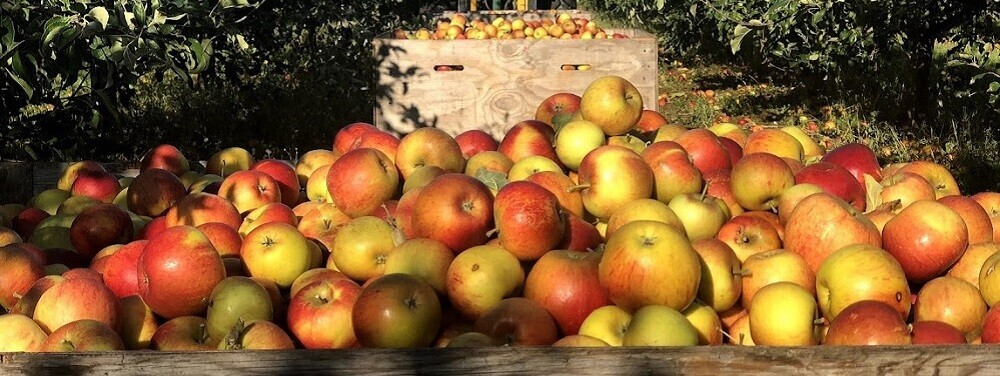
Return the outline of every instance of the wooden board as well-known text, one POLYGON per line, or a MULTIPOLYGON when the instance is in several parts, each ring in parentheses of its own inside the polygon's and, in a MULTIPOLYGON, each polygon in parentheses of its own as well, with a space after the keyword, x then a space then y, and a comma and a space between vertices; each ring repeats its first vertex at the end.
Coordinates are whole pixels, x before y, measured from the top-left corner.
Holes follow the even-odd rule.
POLYGON ((633 29, 617 30, 609 29, 608 34, 618 32, 627 35, 628 39, 578 40, 408 40, 379 38, 374 41, 374 53, 378 64, 377 73, 375 120, 378 128, 404 134, 419 127, 434 126, 454 136, 468 129, 483 129, 498 138, 510 127, 520 121, 532 119, 539 104, 553 93, 566 92, 581 95, 588 85, 597 78, 608 75, 618 75, 632 82, 642 94, 645 109, 655 109, 657 100, 658 50, 655 37, 648 33, 633 29), (590 70, 562 71, 562 65, 590 65, 590 70), (437 65, 462 66, 462 71, 435 71, 437 65))
POLYGON ((382 350, 368 349, 327 351, 307 350, 185 353, 181 352, 129 352, 54 354, 32 354, 20 353, 0 354, 0 374, 48 375, 165 374, 202 375, 288 374, 293 375, 321 374, 340 375, 572 375, 671 375, 675 374, 770 375, 951 375, 994 374, 1000 365, 997 346, 957 346, 857 347, 818 347, 789 348, 728 346, 675 348, 512 348, 508 347, 457 349, 382 350))

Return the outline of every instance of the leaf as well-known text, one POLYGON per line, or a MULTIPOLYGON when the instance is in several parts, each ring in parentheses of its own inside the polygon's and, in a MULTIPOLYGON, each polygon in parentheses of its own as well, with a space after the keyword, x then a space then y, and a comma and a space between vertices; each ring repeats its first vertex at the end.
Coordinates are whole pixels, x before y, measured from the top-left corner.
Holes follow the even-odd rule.
POLYGON ((245 7, 250 5, 248 1, 246 0, 220 0, 220 4, 221 4, 223 8, 244 7, 245 7))
POLYGON ((689 14, 690 12, 691 16, 695 16, 697 15, 698 5, 697 3, 693 3, 689 9, 689 14))
POLYGON ((18 84, 26 94, 29 100, 33 97, 34 90, 29 83, 12 72, 8 70, 8 73, 14 81, 18 83, 18 84))
POLYGON ((664 8, 665 4, 665 0, 656 0, 656 6, 657 10, 661 10, 664 8))
POLYGON ((98 22, 102 27, 102 29, 106 29, 109 19, 109 13, 105 7, 100 6, 94 8, 88 12, 88 16, 98 22))
POLYGON ((245 50, 249 48, 250 47, 248 43, 246 41, 244 36, 242 35, 236 35, 236 39, 238 46, 241 50, 245 50))
POLYGON ((484 168, 486 167, 481 167, 476 172, 476 178, 485 184, 490 189, 493 191, 498 191, 509 182, 505 174, 495 171, 484 168))
POLYGON ((866 209, 865 213, 871 212, 883 204, 881 194, 883 187, 875 178, 868 174, 863 174, 864 178, 866 191, 866 209))
POLYGON ((741 48, 743 38, 749 33, 752 29, 742 25, 737 25, 734 30, 734 36, 730 41, 730 45, 732 53, 735 54, 739 52, 741 48))
POLYGON ((989 86, 988 90, 987 91, 988 93, 992 93, 1000 91, 1000 82, 992 82, 989 86))
POLYGON ((64 28, 68 25, 69 21, 68 17, 57 16, 47 20, 43 28, 43 45, 50 43, 62 30, 64 28))

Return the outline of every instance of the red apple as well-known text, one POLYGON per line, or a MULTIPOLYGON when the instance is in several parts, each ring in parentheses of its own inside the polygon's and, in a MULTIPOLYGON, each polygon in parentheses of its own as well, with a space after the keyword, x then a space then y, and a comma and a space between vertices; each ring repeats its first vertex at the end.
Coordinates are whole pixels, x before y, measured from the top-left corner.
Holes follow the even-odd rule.
POLYGON ((356 283, 346 278, 332 279, 315 281, 303 287, 290 299, 287 317, 289 329, 305 348, 312 349, 330 349, 349 348, 358 345, 352 322, 352 312, 362 289, 356 283))
POLYGON ((904 318, 891 306, 881 301, 873 300, 866 300, 854 303, 845 308, 831 323, 824 341, 824 345, 868 345, 906 345, 911 343, 911 337, 904 318))
MULTIPOLYGON (((208 238, 221 257, 239 256, 242 243, 242 239, 241 234, 231 227, 223 223, 215 222, 208 222, 195 227, 200 231, 208 238)), ((270 204, 273 205, 281 205, 279 204, 270 204)))
POLYGON ((266 159, 255 162, 249 169, 263 172, 273 178, 277 184, 281 193, 281 202, 289 207, 293 207, 298 203, 301 187, 298 177, 293 166, 284 161, 273 159, 266 159))
POLYGON ((734 217, 724 224, 720 229, 716 238, 722 241, 729 246, 741 262, 745 261, 751 255, 781 248, 782 243, 777 231, 771 224, 761 218, 744 214, 734 217))
POLYGON ((663 115, 656 111, 652 110, 643 110, 640 116, 640 118, 635 127, 636 128, 643 132, 656 132, 662 127, 668 124, 668 120, 663 115))
POLYGON ((558 325, 563 335, 573 335, 577 333, 582 322, 593 310, 611 303, 606 290, 600 283, 598 275, 598 267, 602 257, 602 253, 586 252, 578 252, 566 250, 556 250, 547 253, 538 260, 531 269, 525 282, 524 297, 536 302, 550 313, 558 325))
POLYGON ((194 227, 186 226, 176 226, 167 229, 149 240, 138 261, 139 285, 139 294, 155 313, 168 319, 182 316, 197 315, 204 312, 208 298, 216 284, 225 278, 225 269, 221 258, 208 238, 194 227))
POLYGON ((924 200, 915 202, 903 210, 886 224, 882 233, 882 241, 885 249, 899 261, 909 281, 913 283, 924 283, 942 274, 957 261, 968 246, 968 230, 961 216, 945 205, 934 201, 924 200))
POLYGON ((882 239, 877 227, 859 211, 841 199, 826 193, 816 193, 805 198, 796 206, 785 225, 784 247, 801 255, 815 272, 829 255, 845 246, 855 244, 870 244, 877 247, 882 247, 882 239))
POLYGON ((180 200, 169 210, 166 216, 166 227, 172 227, 180 225, 195 226, 211 222, 218 222, 226 224, 235 229, 239 228, 243 220, 237 208, 230 202, 224 198, 213 194, 205 193, 191 193, 180 200))
POLYGON ((18 247, 9 245, 0 248, 0 270, 4 270, 0 275, 0 306, 9 311, 17 302, 20 297, 25 294, 34 283, 45 275, 42 263, 37 258, 27 251, 18 247))
POLYGON ((559 331, 556 322, 546 309, 534 301, 526 298, 515 297, 503 300, 476 321, 474 327, 477 332, 486 334, 493 338, 494 345, 517 346, 549 346, 559 339, 559 331))
POLYGON ((882 181, 881 167, 873 151, 868 146, 858 143, 850 143, 838 147, 828 152, 822 157, 822 161, 839 165, 843 167, 854 176, 861 186, 866 192, 866 186, 864 176, 865 174, 869 175, 877 181, 882 181))
POLYGON ((596 248, 605 241, 600 232, 596 227, 579 216, 569 213, 565 213, 567 226, 564 232, 563 238, 557 249, 562 249, 576 251, 584 251, 597 249, 596 248))
POLYGON ((540 185, 525 181, 516 181, 508 184, 499 190, 494 201, 494 222, 496 223, 500 241, 504 248, 523 261, 536 260, 559 244, 566 226, 562 219, 559 203, 555 195, 540 185))
POLYGON ((578 216, 583 217, 585 213, 581 194, 571 189, 576 185, 567 175, 554 171, 540 171, 529 176, 526 180, 537 184, 550 191, 557 198, 562 209, 578 216))
POLYGON ((442 242, 456 253, 477 245, 485 244, 487 240, 486 232, 493 227, 493 196, 482 182, 463 174, 448 173, 437 177, 421 191, 414 204, 411 223, 415 237, 426 237, 442 242))
POLYGON ((651 144, 643 150, 641 155, 644 161, 650 166, 654 176, 654 187, 656 198, 663 202, 668 202, 677 195, 687 193, 697 193, 701 191, 703 186, 702 173, 691 160, 688 154, 680 144, 670 141, 662 141, 651 144))
POLYGON ((116 331, 119 327, 119 299, 103 283, 86 278, 71 279, 67 278, 43 292, 35 307, 32 318, 47 332, 51 332, 71 322, 83 319, 90 319, 102 322, 116 331))
POLYGON ((281 190, 276 180, 264 172, 255 170, 244 170, 235 172, 227 177, 223 181, 219 189, 219 196, 231 201, 240 213, 246 213, 269 203, 276 203, 281 202, 281 190))
POLYGON ((178 200, 185 196, 186 192, 184 185, 178 177, 169 171, 157 168, 151 168, 143 171, 134 179, 127 189, 126 198, 129 210, 139 215, 154 217, 162 215, 178 200))
POLYGON ((395 159, 395 164, 398 168, 400 174, 405 180, 418 167, 431 165, 436 166, 447 172, 463 173, 466 161, 458 144, 452 137, 440 129, 431 127, 417 129, 402 138, 395 159))
POLYGON ((983 320, 981 336, 981 340, 983 344, 987 344, 1000 343, 1000 305, 995 305, 989 309, 983 320))
POLYGON ((993 240, 995 242, 1000 242, 1000 193, 994 192, 980 192, 971 197, 984 208, 989 216, 992 223, 994 231, 993 240))
POLYGON ((914 309, 914 321, 921 321, 931 320, 944 322, 953 326, 966 335, 967 338, 974 338, 979 335, 983 325, 983 321, 988 309, 987 305, 979 291, 971 284, 963 280, 949 276, 943 276, 934 279, 923 285, 918 293, 914 309))
POLYGON ((727 137, 720 137, 719 139, 720 143, 724 146, 729 155, 730 159, 732 165, 734 165, 744 156, 743 147, 738 143, 732 139, 727 137))
POLYGON ((539 105, 535 113, 535 120, 549 124, 553 124, 553 117, 557 115, 566 114, 573 114, 579 110, 581 101, 581 97, 575 94, 569 93, 556 93, 543 100, 539 105))
POLYGON ((953 326, 949 324, 939 321, 917 321, 912 324, 910 331, 911 339, 911 343, 915 345, 930 345, 953 344, 967 344, 968 342, 964 334, 953 326))
POLYGON ((65 352, 108 351, 125 350, 124 344, 113 328, 106 323, 95 320, 82 319, 68 323, 51 333, 41 347, 40 351, 47 352, 65 352))
POLYGON ((969 243, 970 245, 993 241, 993 225, 989 215, 983 207, 970 197, 966 196, 952 195, 938 199, 939 202, 949 207, 962 217, 967 226, 969 233, 969 243))
POLYGON ((936 198, 960 194, 959 188, 952 174, 943 166, 937 163, 928 161, 915 161, 906 164, 899 168, 899 172, 911 172, 923 176, 935 188, 936 198))
POLYGON ((174 145, 164 144, 153 148, 144 155, 140 162, 140 173, 151 168, 157 168, 165 170, 179 177, 190 170, 188 160, 174 145))
POLYGON ((822 188, 828 193, 842 199, 855 208, 860 211, 864 211, 866 206, 865 195, 865 190, 862 186, 850 172, 839 165, 827 162, 820 162, 809 165, 795 174, 795 183, 800 184, 807 183, 814 184, 822 188))
POLYGON ((20 235, 21 239, 29 239, 37 226, 46 218, 50 217, 50 214, 38 208, 30 207, 19 212, 11 221, 11 228, 20 235))
POLYGON ((401 140, 393 134, 379 130, 380 131, 368 132, 361 135, 351 147, 348 151, 360 148, 369 148, 377 150, 386 155, 390 161, 394 164, 395 160, 401 140))
POLYGON ((365 347, 388 348, 403 348, 426 347, 433 343, 441 324, 442 309, 437 294, 431 286, 419 278, 406 274, 394 273, 378 277, 362 289, 354 305, 351 321, 360 344, 365 347))
POLYGON ((327 177, 327 187, 334 204, 346 214, 352 217, 358 217, 370 214, 384 202, 393 198, 400 184, 399 174, 388 158, 382 152, 368 148, 361 148, 349 151, 340 157, 331 167, 327 177))
POLYGON ((74 219, 70 229, 70 237, 74 247, 78 252, 88 258, 92 258, 98 251, 110 245, 127 243, 131 240, 133 233, 133 225, 127 212, 114 204, 98 204, 85 210, 74 219))
POLYGON ((677 138, 673 140, 684 148, 694 164, 701 172, 703 176, 707 176, 711 172, 719 170, 728 169, 732 168, 732 161, 728 151, 719 139, 717 135, 706 129, 693 129, 680 134, 677 138))
POLYGON ((103 170, 81 170, 69 189, 73 196, 83 196, 107 203, 111 203, 122 188, 117 179, 110 173, 102 169, 103 170))
POLYGON ((481 152, 488 151, 496 151, 499 146, 498 142, 487 132, 477 129, 470 129, 455 136, 455 140, 458 144, 464 158, 468 159, 481 152))
POLYGON ((182 316, 176 318, 170 319, 157 328, 150 341, 150 348, 162 351, 193 351, 210 350, 214 348, 208 344, 209 339, 204 318, 195 316, 182 316))
POLYGON ((548 124, 535 120, 526 120, 516 124, 506 132, 498 147, 497 151, 508 157, 513 164, 526 157, 534 155, 539 155, 560 163, 553 146, 555 138, 554 129, 548 124))

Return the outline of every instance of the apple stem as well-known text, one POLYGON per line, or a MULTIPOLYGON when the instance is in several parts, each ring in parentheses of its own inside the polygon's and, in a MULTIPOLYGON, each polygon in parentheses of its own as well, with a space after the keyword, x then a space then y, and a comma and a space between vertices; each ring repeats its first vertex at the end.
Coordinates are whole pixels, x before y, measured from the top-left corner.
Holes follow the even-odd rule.
POLYGON ((583 190, 584 189, 590 188, 591 184, 581 184, 579 185, 573 186, 567 189, 567 192, 571 193, 583 190))
POLYGON ((738 344, 737 340, 720 327, 717 327, 716 330, 718 330, 725 338, 729 339, 730 343, 738 344))
POLYGON ((767 205, 768 205, 769 210, 776 214, 778 213, 778 209, 774 202, 773 201, 769 201, 767 205))
POLYGON ((821 317, 816 319, 813 322, 813 324, 817 326, 821 326, 825 324, 825 319, 821 317))
POLYGON ((709 184, 705 183, 707 184, 703 184, 703 187, 701 193, 700 200, 702 200, 703 201, 707 195, 707 192, 709 184))
POLYGON ((498 229, 496 228, 494 228, 486 232, 486 236, 488 237, 492 237, 494 234, 498 233, 498 229))
POLYGON ((752 271, 748 269, 741 269, 737 270, 734 270, 733 273, 734 275, 747 276, 752 275, 752 271))

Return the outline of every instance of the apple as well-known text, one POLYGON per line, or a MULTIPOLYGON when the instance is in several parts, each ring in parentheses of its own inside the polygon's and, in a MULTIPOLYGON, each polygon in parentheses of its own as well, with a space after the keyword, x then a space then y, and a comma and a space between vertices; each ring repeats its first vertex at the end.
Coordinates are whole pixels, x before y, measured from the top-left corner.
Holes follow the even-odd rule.
POLYGON ((977 288, 980 288, 979 283, 980 274, 987 259, 1000 251, 1000 243, 988 242, 969 245, 958 261, 948 270, 947 275, 955 277, 964 280, 977 288))
POLYGON ((692 129, 678 135, 673 141, 682 146, 690 157, 694 165, 699 169, 703 176, 707 176, 712 172, 720 170, 727 170, 732 168, 732 163, 728 152, 716 134, 706 129, 692 129))
POLYGON ((102 169, 103 170, 81 170, 69 190, 73 196, 79 196, 88 197, 106 203, 111 203, 122 188, 117 179, 110 173, 102 169))
POLYGON ((125 348, 131 350, 140 350, 149 349, 151 339, 158 328, 156 319, 152 311, 142 300, 140 296, 136 295, 132 295, 120 300, 120 328, 119 332, 125 348))
POLYGON ((911 343, 915 345, 930 345, 953 344, 967 344, 968 341, 963 333, 951 325, 940 321, 919 321, 912 323, 910 331, 911 343))
POLYGON ((295 171, 301 187, 306 186, 310 176, 320 167, 331 165, 341 154, 328 150, 318 149, 309 151, 299 157, 298 161, 295 167, 295 171))
POLYGON ((812 293, 795 283, 783 281, 767 285, 760 289, 754 296, 748 308, 749 324, 753 342, 759 345, 770 346, 805 346, 817 344, 818 340, 814 324, 814 319, 817 313, 817 303, 812 293))
POLYGON ((89 268, 81 267, 79 268, 75 268, 64 271, 61 275, 67 279, 89 279, 98 282, 103 283, 103 278, 101 274, 89 268))
POLYGON ((624 334, 628 328, 632 318, 631 314, 619 307, 614 305, 609 305, 595 309, 589 314, 580 326, 579 335, 584 335, 598 339, 612 346, 622 346, 624 334))
POLYGON ((156 168, 151 168, 143 171, 134 179, 128 189, 126 198, 128 209, 139 215, 154 217, 162 215, 178 200, 187 194, 184 185, 178 177, 169 171, 156 168))
POLYGON ((299 179, 294 167, 287 162, 274 159, 266 159, 255 162, 249 169, 263 172, 273 178, 277 184, 280 192, 281 202, 289 207, 293 207, 298 203, 301 186, 299 179))
POLYGON ((219 189, 219 196, 231 201, 240 213, 244 214, 267 204, 281 202, 281 192, 278 183, 269 175, 263 172, 255 170, 245 170, 235 172, 224 179, 219 189))
POLYGON ((361 135, 378 130, 374 125, 362 122, 358 122, 349 124, 338 130, 335 135, 333 149, 336 153, 341 154, 346 153, 361 135))
POLYGON ((103 283, 85 278, 67 278, 44 291, 36 304, 32 317, 45 332, 51 332, 71 322, 83 319, 92 319, 106 324, 114 330, 119 329, 119 299, 103 283))
POLYGON ((744 156, 748 156, 758 153, 767 153, 779 157, 787 158, 798 161, 803 160, 804 154, 803 145, 794 137, 788 133, 775 129, 763 129, 751 134, 743 147, 744 156))
POLYGON ((31 207, 21 211, 11 219, 11 227, 22 239, 29 239, 37 226, 44 220, 50 216, 49 214, 41 209, 31 207))
POLYGON ((607 139, 607 145, 614 145, 624 147, 638 153, 636 154, 641 154, 647 146, 647 142, 638 137, 631 134, 626 134, 624 135, 612 136, 607 139))
POLYGON ((780 129, 782 131, 792 136, 802 145, 803 151, 803 157, 807 158, 810 157, 821 157, 826 154, 826 150, 820 145, 801 128, 796 126, 787 126, 780 129))
POLYGON ((172 227, 181 225, 198 226, 205 223, 216 222, 224 223, 235 229, 239 228, 243 220, 237 208, 227 200, 217 195, 206 193, 190 193, 175 204, 168 212, 166 216, 166 227, 172 227))
POLYGON ((70 192, 66 189, 53 188, 41 192, 32 198, 29 203, 30 206, 40 209, 51 215, 55 215, 58 208, 63 202, 71 196, 70 192))
POLYGON ((982 344, 987 344, 1000 343, 1000 312, 1000 308, 995 307, 991 307, 988 311, 983 320, 983 323, 981 337, 982 344))
POLYGON ((315 281, 301 288, 290 300, 287 315, 288 326, 290 330, 306 349, 333 349, 348 348, 356 346, 358 342, 352 322, 352 313, 361 292, 361 287, 351 280, 346 278, 334 278, 315 281))
POLYGON ((314 170, 306 182, 306 192, 307 198, 311 201, 321 203, 328 203, 333 202, 327 184, 327 178, 332 164, 321 166, 314 170))
MULTIPOLYGON (((345 275, 357 281, 366 281, 372 278, 383 274, 386 260, 395 247, 394 234, 393 228, 384 220, 371 216, 363 216, 352 220, 340 228, 334 241, 330 258, 345 275)), ((301 274, 304 270, 295 275, 301 274)))
MULTIPOLYGON (((46 219, 41 222, 31 236, 26 242, 34 245, 48 252, 49 250, 56 249, 71 251, 73 247, 70 235, 70 228, 75 217, 61 214, 57 214, 46 219)), ((84 256, 78 257, 85 263, 89 260, 82 260, 84 256)), ((10 241, 16 244, 15 239, 11 237, 10 241)))
POLYGON ((983 207, 970 197, 957 195, 941 197, 938 201, 952 209, 963 219, 967 226, 970 245, 993 241, 993 226, 989 215, 983 207))
POLYGON ((842 199, 860 211, 864 211, 866 207, 865 189, 862 186, 850 172, 839 165, 827 162, 819 162, 807 166, 795 174, 795 184, 802 184, 807 183, 817 185, 830 194, 842 199))
POLYGON ((138 269, 138 260, 148 242, 145 240, 138 240, 122 246, 114 253, 106 258, 107 259, 102 281, 109 287, 114 294, 120 298, 138 294, 139 290, 138 269))
POLYGON ((368 215, 385 202, 393 197, 399 187, 399 174, 387 156, 378 150, 367 148, 360 148, 349 151, 343 155, 331 166, 327 176, 327 187, 333 203, 342 211, 353 218, 368 215))
POLYGON ((665 223, 680 231, 685 230, 684 224, 678 216, 668 205, 660 201, 648 198, 646 199, 640 199, 627 203, 615 211, 607 221, 607 225, 606 236, 610 236, 621 227, 630 222, 640 220, 651 220, 665 223))
POLYGON ((603 130, 600 126, 592 122, 585 120, 571 121, 562 126, 556 135, 554 146, 556 155, 561 162, 567 167, 572 170, 579 170, 582 161, 587 154, 593 150, 605 144, 607 140, 603 130))
POLYGON ((405 193, 417 188, 423 187, 436 177, 445 173, 446 172, 439 167, 431 165, 417 168, 413 171, 408 179, 406 179, 402 185, 402 193, 405 193))
POLYGON ((188 226, 176 226, 167 229, 150 239, 138 261, 139 294, 155 313, 167 319, 204 313, 208 298, 216 284, 225 278, 225 269, 221 258, 207 237, 195 228, 188 226))
POLYGON ((609 347, 609 344, 599 339, 593 337, 582 335, 569 335, 560 339, 551 345, 553 347, 572 347, 576 348, 581 347, 609 347))
POLYGON ((298 226, 298 219, 291 208, 281 203, 269 203, 255 209, 246 214, 242 223, 238 230, 238 234, 244 237, 251 231, 264 224, 276 222, 285 223, 294 226, 298 226))
POLYGON ((844 309, 841 314, 831 321, 828 331, 823 342, 824 345, 843 345, 864 346, 887 345, 907 345, 911 343, 911 339, 909 330, 904 319, 894 307, 882 301, 876 300, 863 300, 851 304, 844 309))
POLYGON ((458 253, 474 246, 485 244, 487 240, 486 232, 493 227, 493 197, 486 185, 476 179, 463 174, 448 173, 436 178, 424 188, 417 198, 412 211, 411 224, 414 237, 424 237, 440 241, 449 247, 453 252, 458 253))
POLYGON ((718 170, 704 176, 705 184, 703 188, 707 196, 710 196, 722 201, 728 209, 730 217, 740 215, 745 211, 736 200, 732 193, 731 177, 730 170, 726 169, 722 170, 718 170))
POLYGON ((159 326, 153 335, 150 340, 150 348, 162 351, 194 351, 209 350, 213 349, 208 343, 208 336, 206 328, 206 321, 204 318, 195 316, 183 316, 171 319, 159 326))
POLYGON ((395 158, 395 164, 398 168, 401 175, 405 180, 418 167, 429 165, 437 166, 448 172, 463 172, 466 161, 456 140, 440 129, 429 127, 417 129, 403 137, 399 145, 397 154, 395 158))
POLYGON ((563 335, 574 335, 578 333, 581 324, 593 310, 611 304, 607 291, 599 282, 598 267, 602 257, 602 253, 586 252, 578 252, 566 250, 554 250, 543 255, 533 266, 527 276, 524 286, 524 297, 537 303, 551 314, 563 335))
POLYGON ((722 323, 718 314, 713 308, 704 304, 695 299, 682 313, 697 331, 699 345, 721 345, 723 340, 723 334, 722 323))
POLYGON ((497 151, 484 151, 469 157, 464 173, 475 178, 482 170, 495 172, 506 176, 514 164, 507 156, 497 151))
POLYGON ((843 247, 854 244, 868 244, 878 247, 882 247, 882 238, 877 227, 859 211, 841 199, 826 193, 816 193, 800 201, 789 217, 785 225, 784 248, 799 254, 815 272, 830 254, 843 247))
POLYGON ((676 215, 683 225, 687 238, 693 241, 716 237, 720 229, 729 220, 730 215, 724 202, 714 197, 702 194, 681 194, 671 199, 668 206, 676 215))
POLYGON ((559 339, 559 334, 556 322, 546 309, 534 301, 526 298, 516 297, 505 299, 501 301, 476 321, 474 327, 477 332, 484 333, 491 337, 494 345, 515 346, 544 346, 551 345, 559 339))
POLYGON ((44 264, 28 251, 20 248, 8 245, 0 248, 0 270, 4 271, 0 276, 0 306, 6 310, 10 310, 17 303, 18 299, 26 293, 36 281, 45 276, 44 264))
POLYGON ((512 254, 499 246, 491 245, 483 245, 470 248, 458 254, 448 268, 446 289, 448 297, 452 305, 465 317, 471 320, 476 320, 502 300, 520 293, 525 281, 525 273, 518 259, 512 254))
POLYGON ((312 267, 312 253, 309 240, 290 224, 281 222, 271 222, 259 226, 245 236, 239 253, 251 276, 258 277, 271 281, 280 287, 288 289, 297 277, 312 267))
POLYGON ((469 159, 473 156, 482 152, 489 151, 496 151, 499 145, 497 141, 488 133, 482 130, 476 129, 469 129, 455 136, 455 140, 459 145, 461 151, 464 158, 469 159))
POLYGON ((928 200, 921 200, 913 203, 887 222, 882 232, 883 244, 886 250, 899 261, 909 281, 915 283, 922 283, 941 275, 959 259, 969 244, 967 227, 961 216, 944 204, 928 200))
POLYGON ((91 197, 79 195, 76 195, 69 198, 61 204, 57 210, 57 215, 63 215, 73 217, 80 214, 83 211, 90 207, 104 202, 91 197))
POLYGON ((929 281, 920 288, 914 307, 914 321, 921 321, 931 320, 944 322, 953 326, 965 334, 967 338, 974 338, 979 335, 988 309, 986 302, 975 287, 967 282, 957 278, 948 276, 942 276, 929 281))
POLYGON ((816 291, 821 311, 828 321, 834 320, 846 307, 859 301, 870 300, 881 301, 891 306, 904 318, 909 317, 911 306, 910 289, 901 266, 890 254, 877 247, 867 244, 857 244, 844 247, 834 252, 824 261, 816 274, 816 291))
POLYGON ((563 173, 562 168, 554 161, 543 156, 533 155, 524 158, 512 165, 507 176, 507 181, 521 181, 536 173, 548 171, 563 173))
POLYGON ((90 258, 103 248, 115 244, 124 244, 131 240, 133 231, 132 223, 127 212, 115 205, 102 203, 86 209, 75 218, 70 228, 70 238, 75 249, 85 257, 90 258))
POLYGON ((796 284, 811 294, 815 294, 816 288, 816 277, 812 270, 798 254, 784 249, 776 249, 752 255, 743 262, 741 272, 742 292, 741 301, 743 307, 750 307, 755 295, 766 286, 780 282, 787 282, 796 284))
POLYGON ((777 208, 778 199, 786 189, 796 184, 795 176, 787 165, 779 158, 766 152, 746 155, 733 168, 731 174, 732 192, 738 203, 744 208, 751 210, 772 210, 777 208))
POLYGON ((866 187, 866 183, 864 175, 869 175, 877 182, 882 180, 881 167, 878 162, 877 158, 871 148, 866 145, 858 143, 848 143, 829 151, 823 155, 821 161, 836 164, 841 166, 848 170, 857 180, 864 190, 866 187))
POLYGON ((781 248, 782 243, 777 230, 766 220, 762 218, 745 214, 741 214, 728 220, 719 230, 716 238, 727 244, 741 262, 745 261, 751 255, 781 248))
POLYGON ((113 328, 104 322, 95 320, 81 319, 66 324, 51 333, 41 347, 40 352, 75 352, 98 351, 113 351, 125 349, 123 342, 113 328))
POLYGON ((307 214, 299 221, 298 228, 302 235, 314 240, 318 241, 328 250, 332 249, 337 232, 340 227, 352 220, 332 203, 323 203, 318 206, 307 214))
POLYGON ((92 161, 79 161, 71 164, 64 170, 57 183, 57 189, 64 191, 70 191, 72 186, 75 181, 82 173, 107 172, 105 168, 99 163, 92 161))
POLYGON ((286 332, 279 326, 271 322, 259 320, 244 324, 240 321, 219 345, 218 350, 294 350, 295 346, 292 340, 286 332))
POLYGON ((560 172, 550 171, 541 171, 528 176, 525 180, 539 185, 551 192, 557 198, 562 210, 567 211, 577 216, 584 217, 585 213, 581 194, 571 189, 576 185, 568 176, 560 172))
MULTIPOLYGON (((242 243, 242 237, 240 232, 225 224, 217 222, 208 222, 195 227, 200 231, 208 238, 218 253, 223 257, 232 257, 239 256, 242 243)), ((272 205, 282 205, 280 204, 269 204, 272 205)))
POLYGON ((729 344, 744 346, 756 346, 753 340, 750 329, 749 321, 749 314, 746 314, 736 320, 729 327, 726 334, 729 344))
POLYGON ((241 171, 248 170, 254 160, 252 155, 245 149, 238 147, 231 147, 222 150, 212 155, 207 162, 206 171, 209 174, 215 175, 226 178, 236 172, 241 171))
POLYGON ((442 346, 437 347, 459 348, 480 347, 490 347, 494 346, 494 342, 493 338, 485 334, 477 332, 465 332, 455 336, 442 346))
POLYGON ((451 250, 441 242, 425 238, 414 238, 406 241, 396 246, 386 258, 384 274, 401 273, 415 276, 427 283, 441 296, 446 296, 447 271, 455 256, 451 250))
POLYGON ((654 177, 652 171, 639 155, 628 149, 618 146, 600 146, 586 155, 582 161, 579 176, 584 206, 589 213, 600 219, 608 219, 612 213, 623 205, 634 200, 651 197, 652 193, 654 177))
POLYGON ((0 353, 15 352, 33 352, 40 351, 48 336, 30 317, 20 314, 4 314, 0 316, 0 336, 6 339, 0 346, 0 353))
POLYGON ((742 285, 741 262, 729 246, 717 239, 702 239, 692 243, 693 250, 698 254, 702 271, 697 296, 705 304, 720 313, 733 307, 737 303, 742 292, 742 285))
POLYGON ((391 164, 395 165, 395 158, 397 154, 401 140, 393 134, 380 130, 373 132, 368 132, 360 136, 348 151, 359 148, 369 148, 377 150, 381 152, 387 156, 391 164))
POLYGON ((562 114, 572 114, 579 110, 581 102, 581 97, 575 94, 569 93, 557 93, 548 97, 541 102, 535 112, 535 120, 541 121, 549 124, 553 124, 553 117, 562 114))
POLYGON ((629 311, 634 311, 646 305, 658 304, 677 309, 684 309, 694 300, 698 290, 702 272, 699 257, 681 231, 661 222, 641 220, 628 223, 609 237, 599 268, 600 283, 607 289, 612 302, 629 311), (670 280, 669 286, 655 281, 670 280))
POLYGON ((643 99, 637 88, 630 81, 618 76, 604 76, 592 82, 584 91, 580 101, 580 112, 585 120, 597 123, 608 136, 625 134, 637 124, 643 111, 643 99))
POLYGON ((661 141, 651 144, 642 151, 641 156, 651 169, 654 176, 654 188, 656 199, 664 202, 668 202, 678 195, 688 193, 697 193, 702 191, 703 185, 702 173, 691 160, 688 154, 681 145, 671 141, 661 141))
POLYGON ((16 302, 13 306, 8 309, 9 313, 25 315, 25 316, 32 317, 38 301, 44 292, 66 279, 62 276, 57 274, 55 275, 47 275, 35 281, 27 290, 16 302))
POLYGON ((426 347, 433 343, 441 323, 442 311, 438 296, 430 285, 417 277, 400 273, 394 273, 378 277, 362 289, 354 305, 352 313, 352 321, 359 343, 365 347, 388 348, 403 348, 426 347))
POLYGON ((238 322, 244 323, 258 320, 271 321, 273 310, 269 293, 259 284, 248 277, 231 276, 218 283, 213 290, 209 298, 206 319, 206 327, 209 337, 210 344, 222 342, 238 322))
POLYGON ((922 176, 934 187, 937 199, 947 196, 960 194, 958 185, 951 173, 943 166, 934 162, 926 161, 915 161, 906 164, 899 168, 898 172, 911 172, 922 176))
MULTIPOLYGON (((674 124, 668 124, 661 126, 655 130, 655 133, 653 142, 670 141, 674 141, 681 134, 689 130, 683 126, 674 124)), ((640 122, 642 121, 640 118, 640 122)))
POLYGON ((654 110, 643 110, 635 127, 643 132, 656 132, 662 127, 668 124, 668 120, 660 113, 654 110))
POLYGON ((508 184, 499 190, 494 201, 494 221, 499 232, 499 239, 505 249, 523 261, 536 260, 559 244, 562 239, 566 224, 563 220, 558 200, 550 191, 535 183, 522 181, 516 181, 508 184))
POLYGON ((206 174, 191 184, 188 188, 188 193, 193 193, 202 192, 206 193, 217 194, 222 182, 224 179, 220 176, 212 174, 206 174))
POLYGON ((647 305, 637 310, 632 317, 622 339, 622 346, 696 346, 699 342, 699 332, 683 314, 672 308, 661 305, 647 305))
POLYGON ((535 120, 526 120, 513 125, 505 134, 498 147, 497 151, 505 155, 514 163, 515 163, 528 156, 537 155, 543 156, 555 161, 559 160, 555 152, 553 144, 555 137, 555 132, 551 125, 535 120))
POLYGON ((971 196, 971 197, 985 209, 989 216, 993 225, 994 233, 993 242, 1000 242, 1000 193, 994 192, 981 192, 971 196))
POLYGON ((881 189, 878 193, 879 200, 875 202, 883 203, 881 207, 893 213, 897 213, 911 204, 916 201, 925 200, 934 200, 935 194, 934 190, 928 181, 919 175, 908 172, 903 172, 890 175, 884 178, 880 183, 881 189))
POLYGON ((585 251, 597 249, 604 242, 604 238, 595 225, 586 221, 581 217, 571 213, 565 213, 567 226, 563 239, 557 249, 577 251, 585 251))

